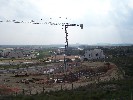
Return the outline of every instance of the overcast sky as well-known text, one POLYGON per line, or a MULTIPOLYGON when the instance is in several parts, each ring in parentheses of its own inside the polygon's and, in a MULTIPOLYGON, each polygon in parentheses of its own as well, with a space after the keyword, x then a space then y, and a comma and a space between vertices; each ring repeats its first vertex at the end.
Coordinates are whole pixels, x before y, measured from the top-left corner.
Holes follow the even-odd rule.
POLYGON ((65 32, 63 28, 62 30, 62 26, 57 25, 39 24, 39 25, 28 23, 32 20, 42 23, 47 22, 61 23, 68 22, 66 23, 84 24, 84 28, 83 30, 78 27, 69 27, 68 30, 69 36, 68 36, 70 45, 71 44, 79 43, 82 44, 86 44, 109 43, 133 43, 133 0, 0 0, 0 21, 4 21, 0 23, 0 45, 11 45, 15 44, 19 45, 26 44, 30 45, 34 45, 59 44, 64 44, 65 42, 65 32), (27 23, 21 23, 5 22, 8 20, 12 20, 23 21, 27 23))

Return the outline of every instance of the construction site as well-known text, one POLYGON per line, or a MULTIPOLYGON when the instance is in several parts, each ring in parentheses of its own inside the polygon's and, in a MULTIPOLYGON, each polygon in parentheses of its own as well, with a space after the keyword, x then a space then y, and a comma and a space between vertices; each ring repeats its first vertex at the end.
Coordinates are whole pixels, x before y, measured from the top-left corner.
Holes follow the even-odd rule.
POLYGON ((7 70, 3 72, 1 72, 0 77, 0 82, 1 80, 0 87, 0 95, 4 95, 21 94, 27 94, 25 95, 35 94, 48 91, 52 91, 65 90, 65 89, 69 90, 90 84, 98 83, 100 82, 114 80, 118 80, 123 78, 123 76, 119 69, 118 69, 116 65, 110 62, 101 62, 95 61, 97 62, 89 61, 86 62, 71 62, 66 64, 66 68, 64 71, 64 63, 54 63, 48 64, 44 66, 35 66, 24 68, 20 68, 12 70, 7 70))

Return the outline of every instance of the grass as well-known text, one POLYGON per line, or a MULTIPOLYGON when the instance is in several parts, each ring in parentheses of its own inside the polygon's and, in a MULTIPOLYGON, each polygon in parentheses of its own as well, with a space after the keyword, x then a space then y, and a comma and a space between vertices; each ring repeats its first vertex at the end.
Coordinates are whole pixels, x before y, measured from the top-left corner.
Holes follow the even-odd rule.
POLYGON ((129 100, 131 97, 131 93, 133 93, 133 78, 127 78, 129 79, 125 79, 117 81, 105 82, 99 83, 94 86, 94 84, 81 87, 74 90, 62 90, 54 92, 52 91, 44 93, 33 95, 28 96, 26 95, 10 96, 4 97, 1 99, 0 100, 30 100, 114 100, 112 99, 119 100, 129 100), (111 86, 109 85, 114 85, 116 86, 115 90, 112 88, 103 88, 106 86, 111 86))

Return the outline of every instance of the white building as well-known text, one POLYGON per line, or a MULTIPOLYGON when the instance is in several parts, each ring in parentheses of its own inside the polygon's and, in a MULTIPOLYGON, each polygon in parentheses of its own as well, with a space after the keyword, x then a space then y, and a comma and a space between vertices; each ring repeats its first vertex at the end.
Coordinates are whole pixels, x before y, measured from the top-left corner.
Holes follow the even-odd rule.
POLYGON ((8 58, 23 58, 24 56, 22 52, 20 51, 13 51, 9 52, 9 53, 7 57, 8 58))
POLYGON ((2 58, 3 57, 6 57, 9 53, 10 52, 14 49, 6 48, 8 49, 3 49, 1 53, 2 58))
POLYGON ((85 51, 85 53, 83 57, 81 58, 84 59, 92 60, 95 59, 104 59, 105 57, 104 53, 103 55, 103 50, 99 49, 95 49, 93 50, 89 50, 85 51))

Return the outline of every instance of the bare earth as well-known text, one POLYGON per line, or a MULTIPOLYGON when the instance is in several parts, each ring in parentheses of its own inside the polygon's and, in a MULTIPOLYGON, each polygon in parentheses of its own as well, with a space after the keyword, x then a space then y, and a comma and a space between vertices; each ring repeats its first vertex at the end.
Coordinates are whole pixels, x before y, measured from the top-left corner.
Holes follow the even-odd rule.
MULTIPOLYGON (((79 78, 79 80, 72 83, 46 83, 47 77, 46 75, 37 75, 35 76, 31 75, 27 77, 13 77, 16 75, 12 74, 0 74, 0 89, 8 89, 13 93, 17 92, 18 93, 32 94, 41 93, 42 91, 46 92, 44 91, 57 91, 63 89, 68 89, 68 90, 72 89, 72 85, 74 89, 75 88, 78 88, 80 86, 84 86, 90 84, 106 81, 112 80, 115 79, 115 80, 122 79, 123 77, 121 73, 115 64, 111 63, 110 64, 111 68, 105 73, 97 76, 94 76, 87 78, 83 76, 79 78), (32 80, 33 78, 38 79, 44 79, 39 81, 38 81, 34 83, 35 82, 30 82, 26 83, 21 80, 25 80, 23 81, 28 80, 32 80)), ((84 65, 90 68, 99 68, 104 65, 104 62, 86 62, 81 64, 84 65)))

